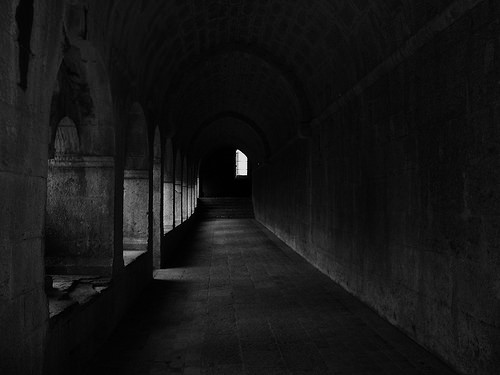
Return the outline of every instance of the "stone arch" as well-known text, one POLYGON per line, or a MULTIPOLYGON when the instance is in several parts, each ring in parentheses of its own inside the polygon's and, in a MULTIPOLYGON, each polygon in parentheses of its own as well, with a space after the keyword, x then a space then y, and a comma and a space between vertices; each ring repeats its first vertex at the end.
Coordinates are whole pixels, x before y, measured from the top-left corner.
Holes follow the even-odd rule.
POLYGON ((228 119, 233 119, 241 122, 245 124, 253 131, 260 141, 260 145, 259 146, 263 148, 265 154, 259 155, 259 159, 265 159, 271 155, 271 147, 266 135, 264 131, 250 118, 240 113, 233 111, 228 111, 226 112, 222 112, 208 118, 198 127, 196 131, 191 138, 189 142, 189 150, 196 151, 192 149, 196 149, 196 144, 205 132, 219 120, 228 119))
POLYGON ((81 151, 83 155, 96 156, 114 156, 115 143, 114 118, 109 78, 106 70, 98 54, 92 46, 87 42, 84 49, 73 45, 67 45, 62 58, 53 88, 50 111, 51 142, 54 138, 56 127, 62 119, 67 116, 73 120, 79 132, 81 151))
POLYGON ((70 158, 80 156, 80 142, 77 128, 75 123, 68 117, 64 117, 59 123, 56 129, 53 145, 54 153, 54 157, 59 159, 66 158, 70 158))
POLYGON ((241 150, 248 158, 249 168, 253 169, 260 165, 254 161, 256 155, 251 148, 247 145, 241 142, 236 141, 230 142, 226 142, 214 143, 208 147, 202 148, 201 152, 197 153, 197 160, 196 167, 198 171, 199 171, 204 160, 219 149, 229 147, 241 150))
POLYGON ((18 39, 17 41, 19 46, 18 51, 18 57, 19 73, 20 79, 18 85, 25 91, 27 90, 29 65, 31 56, 31 39, 34 17, 34 5, 33 0, 19 0, 16 10, 15 16, 17 27, 18 39))
POLYGON ((287 80, 268 64, 251 55, 235 52, 228 55, 215 55, 213 59, 208 60, 191 74, 186 77, 175 96, 172 98, 169 113, 171 123, 175 125, 178 137, 182 143, 183 149, 193 134, 197 132, 197 127, 221 113, 236 113, 247 118, 251 117, 253 121, 248 121, 263 140, 267 147, 276 150, 279 144, 295 138, 300 134, 304 121, 301 117, 301 107, 293 89, 287 80), (192 111, 192 102, 197 102, 197 111, 192 111))
POLYGON ((245 155, 249 155, 247 148, 235 143, 219 143, 211 145, 213 147, 206 148, 200 154, 198 163, 199 191, 199 196, 204 197, 249 197, 251 193, 252 183, 252 165, 250 161, 248 165, 248 175, 244 178, 237 178, 236 173, 236 150, 240 149, 245 155))
POLYGON ((47 274, 95 274, 112 275, 115 266, 119 267, 122 263, 121 257, 117 258, 117 248, 114 237, 115 223, 115 196, 116 178, 114 167, 114 148, 115 140, 111 109, 111 96, 106 71, 101 64, 97 54, 89 43, 83 55, 81 49, 66 42, 54 82, 49 85, 53 89, 50 104, 48 152, 47 193, 45 236, 46 250, 45 262, 47 274), (89 61, 88 56, 90 50, 95 58, 89 61))
POLYGON ((82 66, 79 62, 74 51, 68 51, 64 56, 60 65, 53 91, 52 96, 50 115, 50 126, 51 134, 49 146, 49 154, 53 156, 54 150, 54 144, 58 127, 63 119, 67 117, 71 118, 76 128, 82 127, 85 119, 93 114, 94 108, 93 102, 87 82, 86 75, 82 66))
POLYGON ((312 116, 312 108, 304 86, 300 79, 294 71, 284 65, 282 61, 265 48, 255 45, 245 45, 234 43, 226 43, 213 48, 207 53, 202 54, 186 59, 185 63, 181 65, 180 73, 175 76, 172 83, 167 89, 164 95, 165 100, 169 101, 174 97, 184 81, 195 72, 200 69, 209 61, 220 56, 233 53, 239 53, 247 55, 263 63, 272 69, 283 78, 296 98, 300 112, 300 122, 307 122, 311 120, 312 116))
POLYGON ((191 153, 196 159, 200 159, 213 150, 223 146, 229 146, 245 150, 245 154, 248 155, 252 163, 257 166, 265 162, 267 158, 266 150, 259 137, 247 123, 236 118, 232 117, 223 117, 206 126, 202 130, 192 142, 189 149, 191 153))

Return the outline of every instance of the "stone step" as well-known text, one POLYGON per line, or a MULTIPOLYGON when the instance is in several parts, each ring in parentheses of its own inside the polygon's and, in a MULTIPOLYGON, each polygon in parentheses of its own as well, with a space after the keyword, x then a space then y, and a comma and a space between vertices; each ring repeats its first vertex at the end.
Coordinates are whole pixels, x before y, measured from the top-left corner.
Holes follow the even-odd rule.
POLYGON ((199 198, 198 203, 198 216, 205 219, 210 218, 253 218, 254 216, 253 207, 251 199, 245 198, 228 198, 225 197, 221 198, 199 198))

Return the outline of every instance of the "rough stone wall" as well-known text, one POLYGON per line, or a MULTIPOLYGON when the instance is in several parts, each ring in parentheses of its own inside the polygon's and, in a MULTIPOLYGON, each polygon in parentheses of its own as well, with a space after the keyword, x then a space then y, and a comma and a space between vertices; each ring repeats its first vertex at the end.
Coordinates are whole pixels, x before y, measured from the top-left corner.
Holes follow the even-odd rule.
POLYGON ((183 223, 188 217, 188 173, 186 159, 184 158, 182 170, 182 183, 181 188, 182 200, 181 219, 183 223))
POLYGON ((172 230, 174 218, 173 217, 173 203, 174 185, 172 181, 168 181, 163 183, 164 199, 164 203, 163 214, 164 212, 163 222, 164 234, 172 230))
POLYGON ((39 124, 49 122, 50 95, 41 89, 55 80, 59 56, 53 44, 57 44, 61 25, 59 18, 61 13, 60 4, 53 2, 49 4, 34 2, 34 19, 17 20, 19 24, 31 26, 31 34, 24 38, 30 41, 29 45, 20 45, 16 15, 17 1, 1 1, 0 6, 0 23, 2 27, 0 34, 0 150, 0 190, 2 194, 0 201, 0 297, 0 374, 37 374, 41 372, 48 310, 43 285, 43 230, 45 210, 45 201, 46 183, 48 143, 48 130, 39 124), (21 51, 31 51, 26 69, 20 69, 21 51))
POLYGON ((96 271, 85 270, 85 264, 90 259, 102 261, 101 266, 111 271, 114 252, 114 184, 115 180, 113 159, 98 158, 94 160, 88 159, 79 161, 64 161, 52 160, 49 168, 47 186, 46 230, 46 257, 62 260, 63 265, 50 264, 58 269, 48 270, 48 273, 64 274, 69 273, 83 274, 88 273, 92 274, 96 271), (78 268, 69 268, 65 270, 70 265, 78 268))
MULTIPOLYGON (((124 165, 127 116, 132 99, 129 71, 110 55, 111 48, 105 34, 98 30, 95 22, 103 4, 96 2, 77 1, 7 0, 0 2, 0 129, 0 252, 0 374, 41 374, 46 353, 53 349, 56 357, 66 355, 56 349, 65 345, 65 339, 71 340, 75 337, 69 325, 61 327, 56 336, 46 338, 51 329, 44 280, 45 233, 50 240, 52 228, 60 247, 51 248, 58 255, 86 255, 98 260, 106 251, 106 260, 113 261, 113 278, 116 283, 124 272, 122 251, 123 229, 122 209, 123 205, 124 170, 141 170, 142 165, 124 165), (77 103, 77 97, 88 105, 73 119, 76 123, 80 149, 76 163, 67 160, 51 171, 51 180, 47 178, 50 145, 55 132, 49 136, 54 115, 51 111, 51 101, 58 86, 58 74, 62 61, 70 71, 71 88, 82 88, 64 96, 65 102, 77 103), (52 221, 45 222, 47 207, 52 221)), ((125 300, 151 277, 151 261, 149 252, 147 261, 135 273, 113 302, 115 314, 122 314, 125 300)), ((143 211, 152 205, 151 176, 147 176, 143 211)), ((95 330, 86 330, 80 326, 81 333, 99 338, 95 330)), ((73 321, 86 320, 85 316, 74 311, 73 321)), ((59 117, 69 116, 64 105, 58 112, 59 117)), ((146 219, 146 232, 153 227, 146 219)), ((161 194, 157 177, 157 197, 161 194)), ((85 341, 79 349, 87 350, 85 341)), ((157 198, 154 207, 160 207, 157 198)))
POLYGON ((313 129, 311 141, 298 141, 255 172, 254 191, 256 217, 315 265, 416 340, 439 355, 461 372, 469 374, 496 374, 500 365, 500 252, 499 248, 500 180, 500 109, 500 36, 498 4, 483 2, 407 59, 313 129))
POLYGON ((174 223, 174 187, 175 183, 174 178, 174 160, 171 140, 167 139, 164 146, 163 171, 163 234, 165 234, 173 229, 174 223))
POLYGON ((190 215, 194 214, 197 205, 196 198, 196 170, 194 166, 192 166, 190 172, 189 192, 190 206, 190 215))
POLYGON ((128 116, 128 122, 125 127, 125 167, 123 187, 123 233, 124 249, 129 250, 146 250, 148 245, 149 227, 149 210, 150 190, 151 186, 150 181, 151 174, 149 168, 152 164, 152 160, 153 143, 148 141, 148 123, 142 107, 139 103, 135 102, 132 107, 128 116))
POLYGON ((175 160, 174 175, 175 182, 174 185, 174 199, 173 203, 174 207, 174 227, 179 226, 182 222, 182 165, 180 152, 177 152, 175 160))
POLYGON ((140 170, 138 171, 126 171, 124 179, 123 236, 125 248, 130 249, 138 249, 145 250, 147 246, 148 232, 148 218, 149 196, 149 172, 140 170))
POLYGON ((163 185, 161 172, 162 170, 160 160, 154 162, 153 171, 153 204, 150 211, 153 216, 153 241, 152 245, 154 264, 154 268, 160 268, 161 264, 161 239, 163 234, 162 230, 163 224, 163 202, 162 198, 163 194, 163 185))
POLYGON ((315 249, 309 249, 311 238, 311 209, 310 196, 311 192, 310 183, 310 153, 309 142, 305 140, 298 140, 260 168, 256 169, 253 174, 253 199, 256 218, 293 248, 297 250, 307 258, 312 259, 315 255, 315 249))

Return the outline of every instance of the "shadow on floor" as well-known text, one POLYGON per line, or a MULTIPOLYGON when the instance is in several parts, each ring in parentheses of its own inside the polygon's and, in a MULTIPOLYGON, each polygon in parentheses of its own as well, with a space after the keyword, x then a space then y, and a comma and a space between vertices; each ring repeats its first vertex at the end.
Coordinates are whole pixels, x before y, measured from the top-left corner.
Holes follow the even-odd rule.
POLYGON ((196 375, 215 374, 243 375, 264 374, 316 374, 357 375, 389 374, 400 375, 429 374, 450 375, 454 373, 445 364, 412 341, 277 240, 270 240, 271 235, 251 219, 222 219, 218 220, 200 221, 195 225, 172 263, 176 267, 156 271, 154 281, 123 320, 111 338, 87 370, 86 374, 132 374, 136 375, 173 374, 196 375))
POLYGON ((162 268, 172 268, 185 267, 189 266, 192 258, 194 249, 189 244, 190 239, 189 234, 196 230, 196 228, 200 225, 200 221, 197 215, 193 215, 190 219, 180 225, 165 235, 162 245, 162 268))

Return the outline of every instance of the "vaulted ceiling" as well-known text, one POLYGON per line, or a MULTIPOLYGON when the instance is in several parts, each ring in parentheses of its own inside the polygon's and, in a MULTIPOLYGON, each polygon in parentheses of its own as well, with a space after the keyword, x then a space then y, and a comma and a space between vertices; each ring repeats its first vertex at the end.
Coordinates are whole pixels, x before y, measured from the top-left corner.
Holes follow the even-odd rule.
POLYGON ((248 143, 254 154, 271 153, 297 135, 301 126, 309 122, 391 54, 430 19, 439 13, 452 0, 162 0, 112 0, 99 3, 99 10, 93 15, 99 18, 100 29, 112 47, 109 52, 111 60, 120 59, 136 83, 137 90, 150 104, 163 125, 174 128, 176 141, 186 148, 196 144, 200 147, 200 137, 213 122, 217 122, 217 131, 225 133, 227 138, 242 139, 242 131, 251 133, 248 143))

